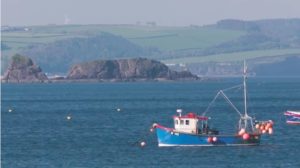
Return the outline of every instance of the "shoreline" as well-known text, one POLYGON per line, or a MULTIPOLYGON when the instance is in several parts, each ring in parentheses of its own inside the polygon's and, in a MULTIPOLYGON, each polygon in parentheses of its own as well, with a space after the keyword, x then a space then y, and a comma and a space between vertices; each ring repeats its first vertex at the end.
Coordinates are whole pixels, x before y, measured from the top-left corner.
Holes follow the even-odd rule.
POLYGON ((133 82, 131 83, 140 82, 184 82, 197 81, 201 81, 218 80, 218 78, 200 78, 194 79, 196 78, 176 79, 174 80, 170 79, 158 78, 152 79, 139 78, 135 79, 50 79, 43 81, 35 81, 21 80, 17 81, 15 80, 11 81, 7 81, 1 80, 1 84, 8 83, 18 83, 22 84, 23 83, 28 84, 33 83, 31 84, 38 83, 128 83, 133 82))

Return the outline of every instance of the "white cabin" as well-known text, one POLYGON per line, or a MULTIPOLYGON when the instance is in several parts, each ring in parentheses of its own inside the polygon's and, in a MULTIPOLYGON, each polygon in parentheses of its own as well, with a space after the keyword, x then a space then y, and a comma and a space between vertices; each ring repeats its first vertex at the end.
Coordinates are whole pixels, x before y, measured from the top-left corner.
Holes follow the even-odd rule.
POLYGON ((181 132, 190 133, 194 133, 192 134, 198 133, 198 121, 201 120, 207 120, 207 117, 199 116, 194 113, 191 112, 186 115, 182 116, 181 115, 177 116, 174 116, 174 127, 176 131, 181 132))

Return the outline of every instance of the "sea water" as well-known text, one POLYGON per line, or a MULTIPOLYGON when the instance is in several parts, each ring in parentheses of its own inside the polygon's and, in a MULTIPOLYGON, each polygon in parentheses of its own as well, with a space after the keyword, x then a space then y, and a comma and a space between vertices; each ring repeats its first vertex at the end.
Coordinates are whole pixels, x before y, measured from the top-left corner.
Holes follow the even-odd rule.
MULTIPOLYGON (((300 167, 299 151, 300 147, 300 126, 286 125, 283 113, 287 110, 300 110, 300 78, 250 78, 248 84, 248 108, 249 114, 259 120, 274 120, 274 135, 263 135, 260 146, 236 147, 168 147, 158 148, 155 134, 148 130, 154 122, 167 126, 173 127, 172 116, 176 114, 176 109, 181 108, 185 112, 195 112, 199 114, 204 112, 218 90, 240 84, 241 80, 236 78, 198 82, 154 82, 124 83, 61 83, 39 84, 2 84, 1 107, 1 167, 6 168, 53 168, 64 167, 68 168, 125 167, 205 167, 211 168, 228 167, 300 167), (143 140, 146 144, 143 148, 139 145, 143 140)), ((238 113, 228 106, 222 98, 218 98, 209 109, 207 115, 211 117, 211 124, 222 131, 234 131, 238 118, 238 113)), ((231 101, 236 105, 239 110, 243 112, 243 106, 242 88, 237 88, 231 91, 226 92, 231 101)))

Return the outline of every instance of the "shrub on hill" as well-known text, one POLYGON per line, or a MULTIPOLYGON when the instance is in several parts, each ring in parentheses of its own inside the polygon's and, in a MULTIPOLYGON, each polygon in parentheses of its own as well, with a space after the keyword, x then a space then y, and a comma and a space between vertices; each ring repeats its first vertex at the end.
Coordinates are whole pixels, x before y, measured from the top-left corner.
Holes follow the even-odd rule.
POLYGON ((154 53, 159 51, 152 49, 146 49, 132 43, 126 39, 122 37, 106 33, 103 33, 100 35, 89 37, 73 38, 62 40, 47 44, 33 45, 26 49, 23 53, 29 56, 35 60, 47 72, 66 72, 69 68, 72 65, 80 62, 98 59, 113 59, 118 58, 141 57, 154 53))

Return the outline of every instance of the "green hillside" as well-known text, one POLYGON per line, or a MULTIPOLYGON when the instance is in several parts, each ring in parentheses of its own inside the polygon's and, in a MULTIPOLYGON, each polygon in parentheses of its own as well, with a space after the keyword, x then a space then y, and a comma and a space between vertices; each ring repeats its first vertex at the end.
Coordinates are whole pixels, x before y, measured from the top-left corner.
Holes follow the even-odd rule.
POLYGON ((222 20, 213 25, 205 26, 171 27, 144 25, 53 25, 22 27, 7 27, 1 30, 2 35, 1 48, 2 73, 6 69, 12 55, 19 53, 33 58, 37 63, 46 68, 47 72, 64 72, 71 64, 86 61, 101 59, 117 59, 124 58, 145 57, 160 60, 166 63, 183 63, 187 64, 209 62, 219 62, 238 61, 244 59, 269 58, 293 55, 300 55, 300 19, 277 19, 253 21, 232 20, 222 20), (101 36, 108 33, 108 36, 101 36))
POLYGON ((113 25, 74 25, 70 26, 45 26, 29 27, 30 31, 8 32, 2 32, 2 41, 13 49, 17 50, 30 44, 54 42, 55 41, 68 38, 80 37, 84 37, 98 35, 102 32, 106 32, 121 36, 141 46, 148 47, 155 47, 164 50, 174 50, 196 48, 203 48, 211 46, 230 40, 234 39, 244 34, 244 31, 228 30, 224 30, 216 28, 202 27, 151 27, 147 26, 113 25))
POLYGON ((201 56, 197 56, 181 58, 174 59, 170 59, 162 60, 162 62, 169 64, 178 64, 182 63, 185 64, 194 63, 213 62, 224 62, 237 61, 241 61, 245 59, 253 59, 263 57, 275 57, 283 55, 300 55, 300 49, 273 49, 269 50, 261 50, 249 51, 239 52, 220 54, 201 56))
MULTIPOLYGON (((107 32, 117 36, 121 36, 133 43, 139 46, 147 48, 153 48, 165 52, 181 50, 198 49, 202 49, 220 44, 229 40, 233 40, 244 34, 244 31, 236 30, 226 30, 209 27, 170 27, 148 26, 126 25, 49 25, 45 26, 38 26, 26 27, 27 31, 23 29, 15 31, 2 31, 2 43, 6 50, 2 49, 2 72, 5 70, 10 60, 11 56, 17 53, 25 54, 30 53, 43 53, 42 51, 34 52, 28 52, 28 50, 39 48, 48 48, 42 45, 51 46, 59 46, 54 43, 61 43, 60 41, 71 39, 96 37, 104 32, 107 32)), ((65 53, 72 53, 77 52, 76 50, 76 46, 65 46, 66 49, 69 48, 75 49, 74 51, 63 51, 60 49, 53 49, 53 52, 48 49, 48 50, 44 52, 49 52, 45 58, 34 59, 40 63, 49 61, 49 54, 58 51, 65 53)), ((143 54, 135 54, 128 57, 143 57, 147 56, 149 58, 160 59, 160 57, 175 57, 164 54, 164 56, 156 54, 157 55, 146 54, 143 51, 143 54)), ((86 61, 86 55, 70 55, 56 54, 68 58, 75 57, 76 62, 82 61, 86 61)), ((90 48, 87 48, 86 53, 91 53, 90 48)), ((37 58, 36 54, 27 56, 37 58)), ((118 58, 117 54, 111 58, 118 58)), ((78 53, 83 53, 86 51, 82 50, 78 53)), ((56 65, 59 60, 56 57, 56 65)), ((95 49, 94 53, 100 51, 95 49)), ((92 59, 98 59, 96 58, 88 57, 92 59)))

